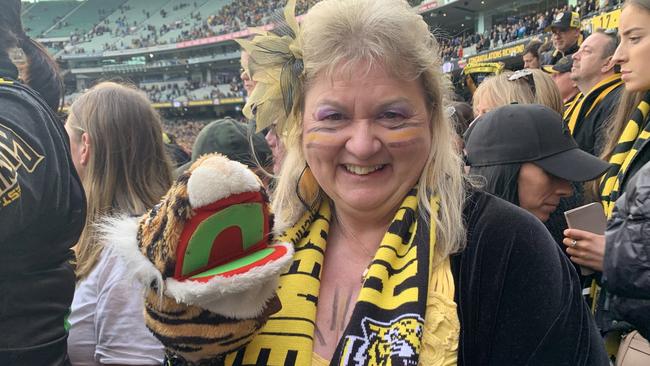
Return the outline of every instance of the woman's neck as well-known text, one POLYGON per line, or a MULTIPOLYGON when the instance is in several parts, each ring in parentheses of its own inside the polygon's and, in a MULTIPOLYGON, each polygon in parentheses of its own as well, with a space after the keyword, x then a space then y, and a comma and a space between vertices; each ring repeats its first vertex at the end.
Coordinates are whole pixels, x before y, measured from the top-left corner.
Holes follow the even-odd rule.
POLYGON ((371 215, 365 215, 347 212, 344 210, 336 209, 336 206, 333 211, 332 227, 330 231, 339 232, 345 238, 347 242, 352 241, 357 245, 361 245, 364 252, 371 253, 373 256, 380 244, 380 243, 392 220, 393 216, 387 217, 374 217, 371 215))

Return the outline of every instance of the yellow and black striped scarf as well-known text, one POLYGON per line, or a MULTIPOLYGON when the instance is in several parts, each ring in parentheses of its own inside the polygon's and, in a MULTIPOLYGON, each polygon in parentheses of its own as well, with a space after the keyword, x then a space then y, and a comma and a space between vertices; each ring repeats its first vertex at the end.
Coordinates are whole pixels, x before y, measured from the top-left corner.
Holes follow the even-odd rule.
POLYGON ((609 161, 611 166, 601 180, 600 187, 601 200, 608 218, 611 216, 614 206, 616 200, 620 197, 622 189, 621 185, 626 177, 627 171, 631 164, 633 162, 642 146, 650 136, 650 123, 648 123, 648 116, 650 109, 650 92, 648 92, 633 113, 621 135, 609 161))
MULTIPOLYGON (((418 365, 429 286, 440 287, 453 286, 453 278, 448 266, 438 266, 434 269, 430 268, 435 246, 435 229, 434 220, 429 224, 418 213, 416 192, 414 188, 405 199, 396 214, 367 272, 349 323, 339 342, 330 365, 418 365), (436 276, 442 280, 435 281, 436 276)), ((280 279, 278 294, 282 304, 281 311, 271 316, 267 323, 249 345, 243 349, 226 357, 225 365, 311 365, 312 358, 320 280, 331 216, 330 205, 324 200, 315 214, 307 213, 282 240, 292 241, 295 246, 294 261, 289 270, 280 279)), ((432 216, 437 214, 438 204, 435 198, 432 202, 432 216)))
POLYGON ((622 80, 620 78, 620 74, 617 73, 599 82, 588 94, 584 95, 580 93, 569 103, 568 103, 563 116, 565 121, 568 125, 569 129, 573 135, 582 122, 591 112, 607 95, 618 87, 623 84, 622 80))
POLYGON ((573 105, 581 99, 583 95, 579 92, 563 104, 564 109, 563 110, 563 114, 566 118, 566 111, 573 107, 573 105))

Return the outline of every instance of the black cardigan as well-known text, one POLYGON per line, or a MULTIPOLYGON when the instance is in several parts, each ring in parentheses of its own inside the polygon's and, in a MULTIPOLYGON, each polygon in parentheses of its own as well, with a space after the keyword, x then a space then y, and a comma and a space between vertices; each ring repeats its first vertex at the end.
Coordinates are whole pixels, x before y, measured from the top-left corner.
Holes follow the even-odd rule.
POLYGON ((608 365, 607 357, 600 337, 587 307, 582 298, 576 271, 539 220, 522 209, 485 193, 474 193, 468 198, 464 212, 468 230, 467 246, 463 252, 452 257, 452 269, 456 285, 456 300, 461 327, 458 360, 459 365, 608 365))

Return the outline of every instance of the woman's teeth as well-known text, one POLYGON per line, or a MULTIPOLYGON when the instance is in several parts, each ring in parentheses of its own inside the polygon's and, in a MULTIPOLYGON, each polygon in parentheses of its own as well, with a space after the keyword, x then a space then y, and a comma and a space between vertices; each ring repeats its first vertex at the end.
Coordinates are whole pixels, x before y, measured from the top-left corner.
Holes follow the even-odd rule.
POLYGON ((349 164, 344 164, 344 166, 346 170, 352 173, 359 175, 366 175, 378 170, 384 167, 384 165, 362 166, 353 165, 349 164))

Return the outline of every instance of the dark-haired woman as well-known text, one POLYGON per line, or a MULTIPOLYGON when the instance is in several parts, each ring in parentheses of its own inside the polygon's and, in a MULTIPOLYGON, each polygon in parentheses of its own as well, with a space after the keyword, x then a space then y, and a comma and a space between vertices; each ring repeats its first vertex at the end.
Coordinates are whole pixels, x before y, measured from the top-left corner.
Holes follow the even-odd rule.
POLYGON ((599 177, 609 166, 603 161, 581 151, 563 123, 561 115, 547 106, 528 104, 515 104, 500 107, 482 116, 466 137, 467 162, 470 167, 470 174, 485 178, 485 190, 530 212, 542 222, 546 222, 559 205, 561 198, 570 196, 573 192, 571 182, 588 181, 599 177))
POLYGON ((58 108, 61 98, 61 82, 54 62, 44 49, 25 34, 21 24, 21 2, 17 0, 0 0, 0 117, 0 237, 0 352, 0 365, 68 365, 66 319, 74 290, 75 276, 70 262, 73 258, 71 247, 77 240, 83 228, 85 213, 85 197, 70 157, 67 134, 52 110, 58 108), (9 56, 19 48, 26 57, 26 67, 20 73, 9 56))

